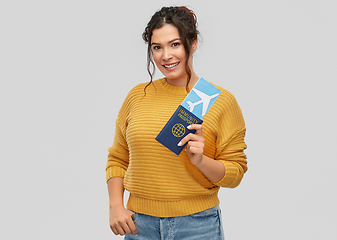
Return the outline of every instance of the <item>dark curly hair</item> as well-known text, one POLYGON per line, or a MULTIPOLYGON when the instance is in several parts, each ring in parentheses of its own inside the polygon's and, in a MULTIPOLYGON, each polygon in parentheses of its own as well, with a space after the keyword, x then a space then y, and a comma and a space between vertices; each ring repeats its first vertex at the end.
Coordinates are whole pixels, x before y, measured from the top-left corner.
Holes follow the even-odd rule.
MULTIPOLYGON (((143 40, 148 44, 147 55, 147 70, 151 78, 150 82, 146 86, 144 89, 145 94, 146 88, 152 83, 153 77, 155 70, 155 65, 153 61, 151 46, 151 42, 153 30, 161 28, 164 24, 171 24, 177 28, 183 45, 185 50, 186 55, 186 59, 189 59, 191 52, 191 46, 193 41, 197 40, 199 33, 197 29, 197 20, 196 16, 193 11, 184 6, 172 6, 170 7, 163 7, 158 11, 154 14, 148 23, 142 35, 143 40), (151 69, 151 65, 152 67, 152 72, 151 69)), ((187 79, 186 90, 189 91, 188 87, 191 77, 192 73, 187 61, 186 60, 185 67, 187 75, 187 79)))

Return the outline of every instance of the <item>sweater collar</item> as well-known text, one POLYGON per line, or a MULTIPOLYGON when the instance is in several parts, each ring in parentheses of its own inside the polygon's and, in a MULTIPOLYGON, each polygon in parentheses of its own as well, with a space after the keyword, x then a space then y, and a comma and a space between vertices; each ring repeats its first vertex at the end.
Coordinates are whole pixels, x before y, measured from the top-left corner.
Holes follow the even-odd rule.
MULTIPOLYGON (((161 86, 168 92, 169 92, 173 94, 186 95, 189 93, 186 91, 186 87, 181 87, 172 85, 167 82, 165 77, 163 78, 162 78, 158 80, 161 86)), ((189 87, 189 90, 193 89, 191 88, 193 87, 189 87)))

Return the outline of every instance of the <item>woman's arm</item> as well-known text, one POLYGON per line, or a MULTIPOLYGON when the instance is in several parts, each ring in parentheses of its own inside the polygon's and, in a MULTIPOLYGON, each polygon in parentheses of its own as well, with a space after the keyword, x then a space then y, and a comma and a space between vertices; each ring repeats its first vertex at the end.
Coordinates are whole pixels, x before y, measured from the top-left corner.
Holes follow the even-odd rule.
POLYGON ((204 150, 205 140, 203 137, 202 128, 202 124, 193 124, 187 127, 191 130, 193 129, 196 130, 195 134, 190 133, 186 137, 182 139, 178 146, 182 146, 187 142, 185 150, 192 164, 198 168, 209 180, 213 182, 217 182, 221 180, 225 175, 225 167, 223 163, 219 161, 212 159, 208 157, 203 154, 204 150))
POLYGON ((225 175, 226 170, 224 164, 220 161, 215 160, 204 155, 202 156, 202 160, 195 165, 208 179, 214 183, 219 182, 225 175))
POLYGON ((117 235, 132 234, 137 235, 137 230, 132 219, 133 212, 125 208, 123 202, 124 188, 123 183, 123 179, 118 177, 110 178, 108 182, 109 203, 110 225, 111 230, 117 235))

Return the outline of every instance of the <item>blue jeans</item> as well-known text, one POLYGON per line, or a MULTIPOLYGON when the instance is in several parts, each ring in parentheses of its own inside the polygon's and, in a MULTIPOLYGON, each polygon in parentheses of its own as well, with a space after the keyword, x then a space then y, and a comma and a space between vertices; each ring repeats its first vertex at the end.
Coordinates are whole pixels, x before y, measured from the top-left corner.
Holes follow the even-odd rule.
POLYGON ((215 207, 195 214, 178 217, 161 218, 137 213, 134 214, 133 219, 138 232, 137 236, 130 234, 125 234, 125 240, 204 240, 202 239, 211 240, 224 240, 224 234, 222 224, 221 213, 220 206, 215 207))

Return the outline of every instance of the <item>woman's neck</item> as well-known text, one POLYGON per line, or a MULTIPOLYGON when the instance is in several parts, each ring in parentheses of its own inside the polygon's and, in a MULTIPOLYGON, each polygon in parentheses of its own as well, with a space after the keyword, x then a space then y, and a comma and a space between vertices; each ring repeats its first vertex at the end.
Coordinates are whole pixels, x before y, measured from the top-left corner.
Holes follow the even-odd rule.
MULTIPOLYGON (((179 80, 180 79, 176 79, 172 80, 166 78, 166 81, 171 85, 181 87, 185 87, 187 82, 187 75, 185 79, 185 77, 179 80)), ((193 87, 199 79, 199 77, 193 72, 192 72, 188 87, 193 87)))

